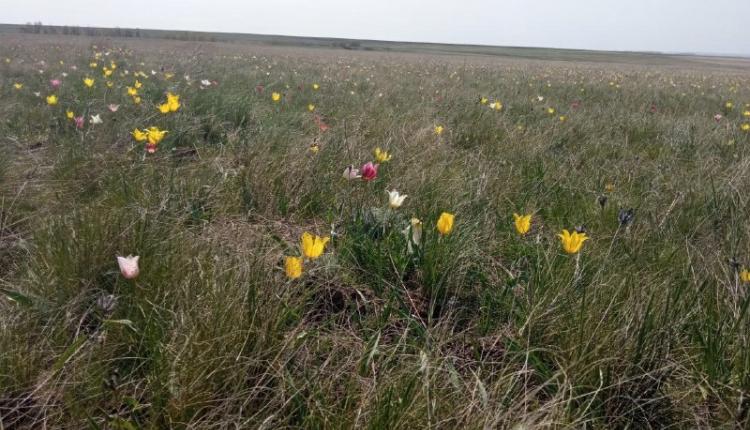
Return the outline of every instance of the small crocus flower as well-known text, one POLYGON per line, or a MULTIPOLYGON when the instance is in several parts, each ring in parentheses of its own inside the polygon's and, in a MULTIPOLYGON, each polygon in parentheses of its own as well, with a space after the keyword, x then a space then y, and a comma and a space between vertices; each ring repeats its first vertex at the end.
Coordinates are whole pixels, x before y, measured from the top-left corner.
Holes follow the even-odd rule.
POLYGON ((89 88, 93 87, 94 83, 95 83, 94 79, 86 77, 83 81, 84 85, 89 88))
POLYGON ((445 128, 441 125, 436 125, 434 128, 434 133, 438 136, 439 136, 443 133, 444 129, 445 128))
POLYGON ((301 244, 303 256, 312 260, 316 259, 322 255, 325 249, 326 245, 330 239, 328 236, 324 237, 314 236, 308 232, 304 232, 302 236, 301 244))
POLYGON ((52 79, 51 81, 50 79, 50 84, 53 89, 56 89, 60 87, 62 82, 60 79, 52 79))
POLYGON ((103 122, 103 121, 100 116, 100 114, 96 114, 98 115, 93 115, 90 117, 90 121, 91 123, 96 125, 98 124, 102 124, 103 122))
POLYGON ((360 170, 361 176, 363 180, 367 181, 371 181, 376 179, 378 171, 378 164, 373 164, 372 162, 368 162, 362 166, 360 170))
POLYGON ((46 97, 46 101, 49 106, 54 106, 58 104, 58 97, 55 95, 50 95, 46 97))
POLYGON ((447 212, 443 212, 439 217, 437 222, 436 227, 439 233, 444 236, 449 234, 453 231, 454 221, 455 216, 452 214, 447 212))
POLYGON ((297 279, 302 276, 303 266, 303 262, 302 258, 290 256, 286 256, 285 259, 285 272, 287 277, 291 279, 297 279))
POLYGON ((360 170, 355 168, 351 165, 345 169, 343 173, 343 177, 348 180, 357 179, 361 178, 359 171, 360 170))
POLYGON ((522 215, 515 213, 513 214, 514 220, 514 225, 517 232, 521 235, 526 235, 529 231, 531 227, 532 214, 522 215))
POLYGON ((389 161, 392 157, 393 156, 386 151, 382 151, 380 147, 376 147, 374 151, 374 154, 375 158, 378 163, 383 163, 389 161))
POLYGON ((122 276, 127 279, 131 280, 136 278, 139 274, 139 256, 134 256, 130 255, 126 257, 117 256, 117 260, 122 276))
POLYGON ((277 92, 273 92, 272 95, 272 101, 277 102, 279 102, 281 99, 281 94, 277 92))
POLYGON ((85 120, 83 116, 79 116, 74 118, 74 122, 77 129, 81 129, 85 126, 84 125, 85 120))
POLYGON ((407 195, 401 195, 397 190, 390 191, 386 190, 386 193, 388 193, 389 203, 390 208, 395 209, 401 207, 407 195))
POLYGON ((750 283, 750 270, 749 270, 746 268, 745 268, 739 273, 739 277, 741 281, 746 283, 750 283))
POLYGON ((572 234, 566 229, 562 229, 562 233, 558 234, 564 251, 569 254, 574 254, 579 252, 583 245, 584 241, 589 239, 585 233, 580 233, 574 230, 572 234))

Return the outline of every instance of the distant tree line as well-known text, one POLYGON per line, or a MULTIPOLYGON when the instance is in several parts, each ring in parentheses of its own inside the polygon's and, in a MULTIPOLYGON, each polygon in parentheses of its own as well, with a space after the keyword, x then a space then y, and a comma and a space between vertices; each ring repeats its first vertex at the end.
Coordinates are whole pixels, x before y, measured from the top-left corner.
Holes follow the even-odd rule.
POLYGON ((160 38, 174 40, 204 42, 214 42, 219 41, 215 35, 208 33, 204 33, 184 31, 163 31, 151 30, 142 32, 140 29, 120 28, 105 28, 91 27, 69 26, 61 26, 45 25, 40 22, 29 23, 19 26, 19 32, 26 34, 42 34, 103 37, 140 38, 140 37, 151 38, 160 38))

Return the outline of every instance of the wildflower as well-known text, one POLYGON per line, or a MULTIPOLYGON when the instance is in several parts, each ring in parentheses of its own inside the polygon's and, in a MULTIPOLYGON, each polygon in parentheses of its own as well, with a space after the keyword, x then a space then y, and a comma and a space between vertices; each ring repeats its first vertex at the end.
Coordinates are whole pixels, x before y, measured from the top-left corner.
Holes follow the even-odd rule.
POLYGON ((449 234, 452 232, 454 224, 454 215, 447 212, 443 212, 438 219, 436 226, 439 233, 444 236, 449 234))
POLYGON ((140 104, 141 102, 141 98, 138 96, 134 96, 133 99, 134 104, 140 104))
POLYGON ((175 112, 179 109, 181 105, 179 101, 180 96, 179 95, 175 95, 169 92, 167 94, 167 104, 169 107, 170 112, 175 112))
POLYGON ((315 83, 312 86, 313 90, 318 90, 320 88, 319 84, 315 83))
POLYGON ((750 131, 750 123, 743 123, 740 128, 741 128, 742 131, 746 132, 750 131))
POLYGON ((308 103, 307 108, 309 112, 313 112, 315 109, 315 105, 313 104, 309 104, 308 103))
POLYGON ((445 128, 441 125, 436 125, 434 128, 434 133, 439 136, 443 133, 444 129, 445 128))
POLYGON ((551 115, 555 114, 556 110, 554 108, 550 107, 549 106, 546 110, 549 115, 551 115))
POLYGON ((147 139, 150 144, 156 145, 160 143, 168 132, 165 130, 161 130, 157 127, 149 127, 147 131, 147 139))
POLYGON ((717 113, 717 114, 713 115, 715 116, 713 117, 716 122, 720 122, 721 121, 723 117, 722 115, 717 113))
POLYGON ((750 270, 749 270, 746 268, 744 268, 739 274, 740 280, 746 283, 750 283, 750 270))
POLYGON ((48 105, 52 106, 57 105, 58 101, 58 97, 55 95, 50 95, 46 97, 46 101, 48 105))
POLYGON ((94 79, 86 77, 83 81, 86 87, 90 88, 93 87, 94 83, 95 83, 94 79))
POLYGON ((316 142, 313 142, 309 147, 310 152, 314 153, 312 154, 316 154, 318 153, 320 149, 320 145, 316 142))
POLYGON ((421 242, 423 227, 422 221, 417 218, 411 218, 409 225, 401 232, 407 237, 407 250, 409 254, 413 254, 413 245, 419 246, 421 242))
POLYGON ((66 115, 67 119, 72 120, 75 116, 74 112, 69 110, 66 110, 66 115))
POLYGON ((141 142, 145 141, 148 139, 148 135, 146 131, 140 131, 142 130, 136 128, 131 134, 134 138, 136 141, 141 142))
POLYGON ((74 120, 75 125, 77 129, 82 129, 84 125, 84 121, 85 121, 84 117, 81 115, 82 116, 75 117, 74 120))
POLYGON ((382 151, 380 147, 376 147, 374 151, 374 155, 377 162, 381 163, 389 161, 392 157, 393 156, 386 151, 382 151))
POLYGON ((743 116, 747 118, 750 118, 750 110, 746 110, 743 112, 743 116))
POLYGON ((498 111, 502 110, 503 106, 502 102, 496 101, 489 105, 490 108, 495 110, 498 111))
POLYGON ((138 91, 137 88, 128 86, 127 89, 127 94, 131 96, 136 96, 138 95, 138 91))
POLYGON ((303 232, 302 239, 301 243, 303 255, 308 258, 312 260, 317 259, 324 251, 326 245, 330 239, 328 236, 324 237, 314 236, 307 232, 303 232))
POLYGON ((725 104, 725 108, 728 110, 732 110, 734 106, 733 102, 731 101, 727 101, 725 104))
POLYGON ((127 279, 135 279, 139 274, 139 265, 138 267, 139 256, 134 256, 130 255, 126 257, 117 256, 117 260, 122 276, 127 279))
POLYGON ((104 69, 103 67, 103 75, 104 77, 108 77, 112 75, 113 72, 114 71, 105 67, 104 69))
POLYGON ((559 117, 559 121, 561 122, 565 122, 567 119, 568 118, 564 115, 562 115, 559 117))
POLYGON ((351 165, 344 170, 343 177, 348 180, 357 179, 361 178, 359 171, 360 170, 355 168, 351 165))
POLYGON ((272 95, 272 100, 275 102, 279 102, 281 99, 281 94, 277 92, 273 92, 272 95))
POLYGON ((21 90, 23 88, 23 84, 21 83, 15 82, 17 83, 13 83, 15 84, 13 85, 16 90, 21 90))
POLYGON ((162 114, 166 114, 170 112, 170 110, 169 105, 165 103, 158 106, 159 110, 162 114))
POLYGON ((121 105, 113 104, 109 104, 108 107, 109 111, 113 113, 117 112, 120 106, 121 105))
POLYGON ((136 89, 140 89, 142 87, 142 83, 138 80, 136 78, 136 80, 133 86, 136 89))
POLYGON ((575 231, 571 234, 568 230, 564 229, 563 228, 562 233, 558 234, 564 251, 570 254, 574 254, 579 252, 583 244, 583 242, 589 239, 586 234, 581 232, 575 231))
POLYGON ((488 98, 484 97, 480 97, 480 104, 485 105, 488 103, 488 98))
POLYGON ((530 231, 531 225, 532 214, 522 215, 515 213, 513 214, 514 220, 514 225, 517 232, 521 235, 525 235, 530 231))
POLYGON ((97 62, 92 62, 89 64, 90 68, 94 69, 98 67, 98 66, 97 62))
POLYGON ((62 82, 61 80, 57 79, 52 79, 51 81, 50 79, 50 84, 53 89, 55 89, 59 88, 62 82))
POLYGON ((93 124, 102 124, 103 122, 103 121, 100 116, 100 114, 96 114, 98 115, 92 115, 90 118, 90 122, 93 124))
POLYGON ((207 80, 208 79, 204 79, 202 80, 201 81, 201 86, 205 87, 209 87, 211 85, 211 81, 207 80))
POLYGON ((302 258, 297 257, 287 256, 285 259, 285 271, 287 276, 291 279, 298 279, 302 274, 303 266, 303 262, 302 258))
POLYGON ((395 190, 391 191, 386 190, 386 193, 388 193, 389 203, 390 208, 395 209, 401 207, 407 195, 400 195, 398 191, 395 190))
POLYGON ((371 181, 377 178, 378 164, 373 164, 372 162, 368 162, 362 166, 360 170, 362 179, 366 181, 371 181))

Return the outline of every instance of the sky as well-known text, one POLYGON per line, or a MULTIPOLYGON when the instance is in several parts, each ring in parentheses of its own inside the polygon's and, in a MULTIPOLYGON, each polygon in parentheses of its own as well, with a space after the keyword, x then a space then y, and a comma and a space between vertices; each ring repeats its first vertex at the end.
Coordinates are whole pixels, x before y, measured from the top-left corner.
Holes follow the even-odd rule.
POLYGON ((13 23, 40 21, 46 24, 230 32, 285 35, 510 46, 529 46, 607 50, 652 51, 750 55, 750 32, 740 30, 750 27, 750 0, 430 0, 134 0, 124 1, 102 0, 0 0, 0 22, 13 23))

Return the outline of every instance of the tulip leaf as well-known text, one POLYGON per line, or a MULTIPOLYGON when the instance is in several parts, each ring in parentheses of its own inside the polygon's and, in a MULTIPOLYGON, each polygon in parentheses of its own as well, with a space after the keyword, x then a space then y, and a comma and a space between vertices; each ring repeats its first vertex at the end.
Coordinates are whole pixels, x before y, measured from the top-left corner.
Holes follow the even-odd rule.
POLYGON ((7 298, 12 301, 20 304, 24 306, 31 307, 34 305, 34 301, 29 297, 21 293, 14 291, 0 288, 0 293, 4 294, 7 298))

